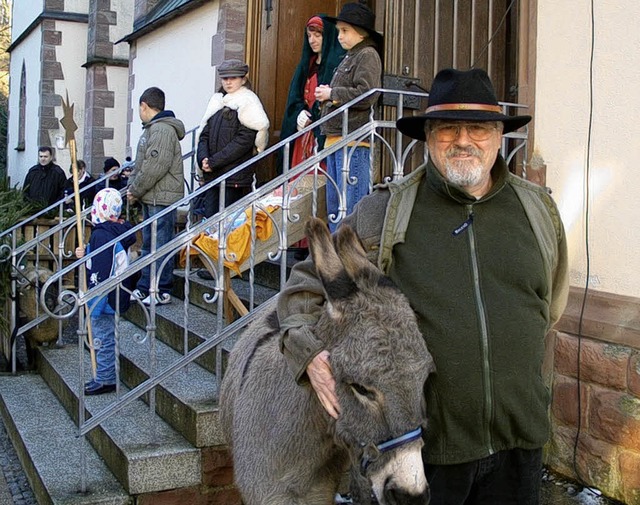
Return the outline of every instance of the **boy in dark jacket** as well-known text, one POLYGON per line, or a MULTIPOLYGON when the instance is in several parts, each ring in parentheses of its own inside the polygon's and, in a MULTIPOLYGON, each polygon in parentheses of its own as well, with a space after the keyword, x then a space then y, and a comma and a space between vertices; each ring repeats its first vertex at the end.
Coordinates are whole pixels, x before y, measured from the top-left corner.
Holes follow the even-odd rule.
MULTIPOLYGON (((115 352, 115 317, 116 307, 121 314, 129 308, 129 296, 120 296, 117 301, 115 289, 106 295, 89 301, 91 309, 90 315, 93 338, 93 343, 96 349, 97 370, 95 379, 85 384, 85 395, 96 395, 111 392, 116 389, 115 352)), ((105 188, 97 193, 94 199, 91 216, 93 227, 87 251, 94 251, 114 239, 124 234, 132 228, 131 224, 121 219, 122 198, 119 192, 112 188, 105 188)), ((133 234, 124 237, 113 246, 87 261, 88 289, 93 288, 110 277, 124 271, 128 265, 127 250, 136 241, 133 234)), ((79 246, 76 250, 76 256, 82 259, 86 250, 79 246)))
POLYGON ((110 157, 105 159, 103 167, 103 172, 106 174, 111 174, 110 177, 97 184, 97 189, 98 191, 107 187, 113 188, 119 191, 127 187, 129 182, 127 174, 125 177, 124 171, 119 173, 120 167, 120 163, 114 157, 110 157))

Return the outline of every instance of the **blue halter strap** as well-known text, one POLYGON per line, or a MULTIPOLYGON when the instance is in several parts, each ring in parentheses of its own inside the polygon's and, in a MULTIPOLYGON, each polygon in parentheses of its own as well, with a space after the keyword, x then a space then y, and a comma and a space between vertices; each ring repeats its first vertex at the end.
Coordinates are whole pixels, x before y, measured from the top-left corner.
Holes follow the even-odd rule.
MULTIPOLYGON (((411 442, 421 437, 422 429, 423 428, 419 427, 400 436, 378 444, 375 447, 376 451, 380 454, 393 450, 401 446, 411 442)), ((361 463, 361 468, 363 474, 371 462, 375 459, 365 454, 362 458, 361 463)))

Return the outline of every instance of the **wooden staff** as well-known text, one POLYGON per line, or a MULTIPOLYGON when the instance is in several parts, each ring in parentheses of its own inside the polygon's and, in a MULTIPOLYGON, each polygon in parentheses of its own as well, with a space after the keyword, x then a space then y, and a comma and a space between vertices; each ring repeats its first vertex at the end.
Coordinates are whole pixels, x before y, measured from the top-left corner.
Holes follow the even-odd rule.
MULTIPOLYGON (((64 116, 61 122, 65 129, 67 143, 70 149, 74 194, 75 211, 77 232, 76 231, 78 247, 84 248, 82 216, 82 212, 77 164, 76 144, 74 134, 77 127, 73 119, 73 104, 69 106, 68 91, 67 94, 67 101, 62 100, 63 104, 64 116)), ((91 362, 92 378, 96 379, 97 367, 95 351, 93 344, 92 330, 88 304, 84 304, 88 336, 88 340, 91 362)), ((80 288, 83 293, 87 291, 86 272, 84 261, 79 268, 79 280, 80 288)))

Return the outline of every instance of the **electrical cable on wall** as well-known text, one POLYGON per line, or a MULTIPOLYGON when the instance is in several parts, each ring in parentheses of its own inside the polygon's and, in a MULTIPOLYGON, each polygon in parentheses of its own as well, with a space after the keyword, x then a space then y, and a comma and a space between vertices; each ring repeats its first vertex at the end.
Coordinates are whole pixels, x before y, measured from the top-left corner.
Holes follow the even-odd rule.
POLYGON ((591 41, 589 67, 589 113, 586 152, 584 194, 585 210, 584 216, 585 230, 585 258, 586 264, 585 281, 577 332, 578 343, 577 354, 577 428, 573 450, 573 468, 578 480, 589 492, 593 493, 580 473, 577 462, 577 454, 582 422, 581 381, 581 348, 584 316, 589 289, 590 273, 589 221, 590 213, 590 172, 591 146, 593 123, 593 106, 594 84, 593 80, 595 35, 594 1, 590 0, 591 26, 591 41))

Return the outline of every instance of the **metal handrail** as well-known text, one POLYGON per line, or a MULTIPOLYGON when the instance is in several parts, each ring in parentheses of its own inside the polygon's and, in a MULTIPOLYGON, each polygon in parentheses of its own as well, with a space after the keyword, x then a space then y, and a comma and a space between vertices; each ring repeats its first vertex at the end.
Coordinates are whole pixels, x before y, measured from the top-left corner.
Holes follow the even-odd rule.
MULTIPOLYGON (((71 196, 65 196, 52 204, 7 229, 0 232, 0 244, 6 236, 23 227, 30 224, 35 220, 48 215, 56 208, 60 208, 64 209, 64 205, 68 202, 71 196)), ((119 176, 126 167, 122 166, 116 170, 102 174, 91 183, 80 189, 80 194, 82 194, 87 190, 94 188, 103 184, 108 188, 108 179, 117 174, 119 176)), ((191 134, 191 149, 182 155, 182 160, 192 159, 192 167, 195 161, 196 150, 195 146, 196 142, 198 126, 197 126, 185 132, 185 137, 191 134)), ((75 215, 61 221, 57 226, 62 229, 72 221, 75 222, 75 215)), ((82 216, 85 217, 92 209, 82 209, 82 216)), ((192 182, 188 183, 186 179, 184 181, 189 192, 192 187, 192 182)), ((54 234, 58 229, 55 230, 42 238, 46 238, 54 234)), ((59 213, 64 216, 64 211, 59 213)))
MULTIPOLYGON (((227 173, 202 186, 144 222, 133 227, 126 235, 134 234, 171 212, 190 203, 196 197, 217 186, 223 186, 227 179, 281 150, 288 151, 291 143, 324 122, 343 114, 343 140, 333 145, 298 167, 293 172, 289 166, 289 155, 283 156, 283 175, 227 208, 222 208, 213 222, 189 225, 189 233, 176 238, 171 244, 165 244, 153 255, 149 255, 135 262, 128 274, 136 272, 154 263, 157 258, 171 252, 178 245, 182 247, 207 228, 215 227, 228 218, 240 212, 254 201, 261 198, 280 185, 287 176, 295 177, 301 174, 330 154, 339 150, 345 150, 353 139, 362 140, 371 132, 378 128, 393 128, 396 121, 373 120, 350 134, 346 134, 348 111, 354 105, 374 94, 381 93, 396 93, 398 98, 397 110, 402 111, 403 100, 407 97, 427 97, 426 93, 411 91, 392 91, 376 88, 345 104, 318 122, 310 125, 288 138, 284 139, 227 173)), ((119 237, 92 252, 84 258, 73 262, 57 271, 56 275, 49 279, 42 290, 42 299, 49 286, 101 252, 111 247, 123 237, 119 237)), ((122 281, 121 275, 107 280, 97 287, 76 296, 68 292, 64 294, 72 296, 68 300, 75 298, 77 306, 82 305, 95 296, 99 296, 112 290, 122 281)), ((14 248, 12 256, 19 256, 32 249, 34 245, 73 225, 74 220, 70 218, 24 244, 14 248)), ((402 167, 407 159, 405 155, 394 167, 393 179, 399 177, 403 174, 402 167)), ((192 135, 192 149, 186 156, 195 157, 195 134, 197 127, 187 131, 192 135)), ((77 308, 62 315, 49 313, 53 317, 71 317, 77 308)), ((513 138, 526 138, 526 134, 516 132, 507 136, 513 138)), ((519 104, 501 103, 506 112, 509 107, 523 107, 519 104)), ((11 229, 13 230, 31 221, 29 219, 11 229)), ((410 142, 409 149, 414 146, 416 142, 410 142)), ((44 211, 54 208, 56 203, 44 211)), ((105 180, 106 176, 95 183, 105 180)), ((90 211, 85 210, 83 217, 90 211)), ((402 117, 400 112, 397 117, 402 117)))
MULTIPOLYGON (((0 241, 8 235, 42 217, 49 215, 57 208, 62 208, 61 214, 63 214, 64 206, 70 197, 63 197, 47 207, 28 217, 4 231, 0 232, 0 241)), ((80 189, 80 194, 91 188, 92 188, 102 183, 107 179, 114 175, 114 173, 105 173, 90 184, 80 189)), ((116 173, 121 174, 122 167, 116 173)), ((75 217, 69 219, 75 220, 75 217)), ((87 213, 88 212, 84 212, 83 215, 87 213)))

